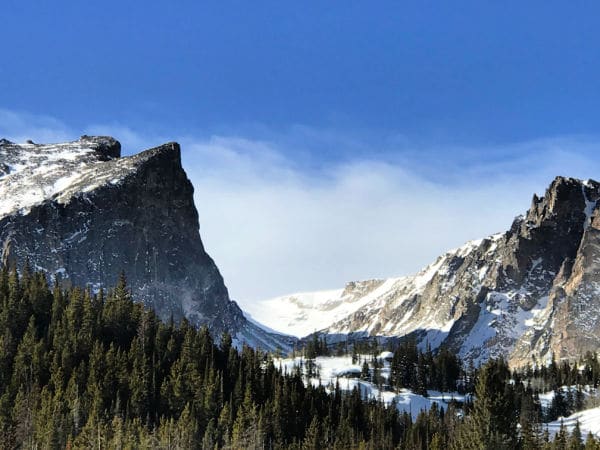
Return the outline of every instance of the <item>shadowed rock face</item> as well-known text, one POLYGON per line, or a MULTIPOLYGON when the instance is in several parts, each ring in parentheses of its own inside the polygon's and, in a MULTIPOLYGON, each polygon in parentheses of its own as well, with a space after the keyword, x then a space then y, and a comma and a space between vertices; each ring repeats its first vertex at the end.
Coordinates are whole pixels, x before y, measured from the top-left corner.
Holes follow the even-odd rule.
POLYGON ((16 261, 23 265, 27 259, 32 267, 46 272, 49 277, 58 277, 65 283, 96 288, 115 285, 120 272, 124 271, 135 298, 154 308, 162 319, 187 317, 195 325, 207 324, 216 335, 226 330, 243 342, 251 342, 252 334, 261 332, 246 321, 236 303, 230 300, 223 280, 214 262, 205 251, 200 238, 198 216, 193 199, 193 188, 181 165, 179 144, 168 143, 130 157, 120 157, 120 143, 109 137, 83 137, 76 142, 48 145, 0 143, 0 239, 3 262, 16 261))
POLYGON ((335 335, 365 331, 372 335, 395 336, 414 334, 422 344, 428 343, 434 347, 444 343, 465 357, 480 363, 489 357, 503 355, 515 366, 550 358, 553 352, 559 358, 572 358, 600 348, 600 209, 596 206, 600 195, 600 183, 557 176, 541 199, 534 195, 531 207, 525 217, 517 217, 509 231, 481 240, 471 242, 460 248, 449 252, 415 276, 399 279, 384 293, 361 309, 330 326, 324 332, 335 335))
POLYGON ((529 345, 517 346, 514 356, 524 361, 523 354, 528 350, 536 354, 555 354, 557 358, 571 359, 588 351, 597 351, 600 347, 600 219, 600 210, 597 206, 600 195, 600 184, 591 181, 580 184, 584 205, 583 221, 579 222, 581 233, 580 240, 575 245, 576 250, 573 256, 564 260, 561 270, 554 279, 552 289, 550 293, 548 306, 544 312, 546 317, 539 327, 541 332, 529 345))

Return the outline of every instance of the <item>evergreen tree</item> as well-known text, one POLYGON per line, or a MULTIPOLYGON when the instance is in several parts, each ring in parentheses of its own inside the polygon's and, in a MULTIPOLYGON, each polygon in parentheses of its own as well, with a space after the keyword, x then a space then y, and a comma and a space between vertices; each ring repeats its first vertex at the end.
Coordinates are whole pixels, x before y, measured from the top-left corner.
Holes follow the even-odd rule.
POLYGON ((540 423, 541 415, 540 411, 539 398, 531 394, 530 389, 521 393, 521 406, 519 420, 521 426, 520 430, 522 447, 525 449, 537 449, 541 444, 541 430, 540 423))
POLYGON ((589 432, 587 436, 584 448, 586 450, 596 450, 600 449, 600 444, 595 438, 591 432, 589 432))
POLYGON ((322 450, 323 446, 318 418, 317 416, 314 416, 306 432, 302 445, 302 450, 322 450))
POLYGON ((565 417, 569 415, 568 410, 569 412, 567 399, 564 390, 561 388, 557 388, 554 393, 547 415, 547 421, 557 420, 560 417, 565 417))
POLYGON ((479 372, 475 393, 475 399, 472 412, 460 428, 458 437, 454 444, 454 448, 477 449, 510 449, 516 447, 517 435, 517 422, 518 416, 516 411, 514 393, 511 385, 507 382, 510 374, 507 366, 503 359, 491 360, 483 366, 479 372))
POLYGON ((581 432, 579 421, 577 420, 574 428, 571 434, 568 445, 568 450, 584 450, 583 439, 581 432))
POLYGON ((368 362, 365 360, 364 360, 362 365, 361 372, 361 378, 365 380, 369 380, 370 378, 370 370, 368 362))

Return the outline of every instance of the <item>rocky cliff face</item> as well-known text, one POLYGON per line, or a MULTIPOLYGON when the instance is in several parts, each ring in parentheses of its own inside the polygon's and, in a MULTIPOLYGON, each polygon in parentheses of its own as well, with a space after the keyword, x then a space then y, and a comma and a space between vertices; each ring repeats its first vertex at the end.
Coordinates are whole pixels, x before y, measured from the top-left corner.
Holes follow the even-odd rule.
MULTIPOLYGON (((596 351, 600 346, 600 208, 596 207, 600 194, 600 183, 559 177, 552 182, 543 197, 534 196, 531 207, 525 216, 516 218, 510 230, 481 240, 470 242, 458 249, 450 251, 415 276, 386 280, 361 299, 353 299, 354 305, 361 305, 321 331, 332 336, 360 333, 382 336, 404 336, 412 333, 424 346, 426 342, 435 347, 444 343, 465 357, 480 362, 490 357, 504 355, 516 366, 549 358, 554 351, 557 358, 573 358, 589 350, 596 351)), ((323 305, 332 304, 344 297, 340 291, 330 291, 336 297, 320 299, 323 305)), ((373 286, 373 281, 353 283, 354 289, 358 286, 373 286)), ((297 302, 302 299, 302 295, 295 295, 297 302)))
POLYGON ((195 325, 207 324, 217 334, 227 329, 241 342, 262 343, 278 340, 247 322, 237 304, 229 299, 227 289, 215 263, 205 251, 199 235, 198 215, 193 200, 193 188, 181 165, 179 144, 169 143, 129 157, 120 157, 120 144, 110 137, 83 137, 77 141, 63 144, 39 145, 31 143, 19 145, 4 140, 0 141, 0 239, 3 262, 24 264, 27 259, 31 266, 65 283, 96 288, 114 285, 121 271, 125 272, 135 298, 154 308, 162 319, 187 317, 195 325))

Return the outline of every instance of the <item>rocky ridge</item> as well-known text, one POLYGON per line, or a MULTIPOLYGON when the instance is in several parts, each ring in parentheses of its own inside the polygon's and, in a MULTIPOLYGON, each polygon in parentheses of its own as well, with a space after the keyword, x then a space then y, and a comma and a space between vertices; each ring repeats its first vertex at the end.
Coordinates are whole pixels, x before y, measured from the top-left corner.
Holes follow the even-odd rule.
POLYGON ((200 239, 198 215, 193 199, 193 187, 181 165, 180 146, 176 143, 168 143, 129 157, 121 157, 120 143, 113 138, 83 136, 77 141, 58 144, 17 144, 0 139, 0 240, 2 261, 7 264, 28 262, 35 269, 44 271, 50 279, 97 289, 115 284, 121 271, 125 272, 134 297, 154 309, 161 318, 179 320, 184 317, 196 325, 208 325, 217 337, 223 331, 229 331, 240 344, 245 342, 265 348, 284 347, 289 343, 286 339, 268 333, 246 320, 237 304, 230 300, 222 277, 214 262, 206 252, 200 239))
MULTIPOLYGON (((352 301, 359 307, 320 330, 334 339, 357 333, 365 335, 391 337, 413 335, 424 346, 428 344, 435 348, 443 343, 478 364, 490 357, 505 356, 514 366, 547 360, 554 354, 558 358, 572 358, 600 348, 600 209, 597 202, 600 197, 600 183, 558 176, 551 184, 543 197, 534 196, 527 215, 517 217, 508 231, 466 244, 441 256, 432 264, 414 276, 379 281, 375 290, 369 290, 375 281, 352 282, 353 290, 362 285, 370 295, 352 301)), ((321 305, 332 304, 343 298, 339 291, 331 291, 333 297, 321 299, 321 305)), ((301 302, 304 294, 296 294, 296 303, 301 302)))

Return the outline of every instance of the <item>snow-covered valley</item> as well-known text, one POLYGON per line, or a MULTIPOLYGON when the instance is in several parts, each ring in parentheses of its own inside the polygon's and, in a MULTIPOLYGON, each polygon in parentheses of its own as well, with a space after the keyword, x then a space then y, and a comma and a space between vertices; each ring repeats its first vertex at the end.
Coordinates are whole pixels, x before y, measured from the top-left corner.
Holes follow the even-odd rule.
POLYGON ((376 357, 381 364, 381 368, 375 369, 373 365, 373 355, 358 355, 358 359, 353 363, 352 356, 319 356, 314 359, 315 368, 309 369, 311 361, 301 356, 293 358, 276 359, 274 363, 282 372, 290 374, 299 369, 306 384, 310 383, 314 386, 322 386, 331 392, 338 386, 341 391, 348 392, 358 389, 363 399, 380 401, 388 405, 393 405, 401 412, 409 413, 415 421, 420 411, 428 411, 434 404, 447 410, 450 403, 458 402, 460 404, 465 401, 465 396, 456 392, 442 392, 429 390, 427 396, 417 394, 408 389, 392 390, 389 385, 391 352, 383 352, 376 357), (362 365, 366 361, 369 366, 370 374, 372 378, 374 369, 378 371, 377 376, 381 377, 381 383, 375 383, 361 377, 362 365))
MULTIPOLYGON (((355 389, 359 391, 363 399, 380 401, 389 407, 395 407, 401 413, 408 413, 415 421, 419 413, 429 411, 434 404, 438 407, 447 410, 450 404, 454 405, 456 414, 462 414, 462 406, 465 401, 472 401, 476 398, 470 394, 462 394, 456 391, 446 392, 427 390, 427 395, 420 395, 409 389, 393 389, 389 386, 392 352, 385 351, 376 356, 363 354, 355 355, 355 362, 352 356, 319 356, 311 360, 302 356, 274 359, 274 365, 284 373, 291 374, 298 370, 302 375, 304 383, 324 387, 330 393, 338 387, 341 391, 348 393, 355 389), (365 361, 369 367, 369 375, 365 376, 363 365, 365 361), (380 377, 380 381, 375 384, 370 378, 380 377), (373 364, 376 358, 378 362, 377 367, 373 364)), ((567 417, 561 417, 553 421, 538 424, 541 434, 547 430, 552 438, 563 426, 568 433, 572 433, 578 423, 583 439, 589 432, 600 439, 600 407, 593 407, 576 412, 567 417)), ((546 411, 550 408, 555 394, 554 390, 538 394, 542 411, 546 411)), ((586 385, 583 390, 585 399, 598 399, 598 391, 592 387, 586 385)), ((577 386, 562 386, 563 393, 570 390, 574 393, 577 386)))

